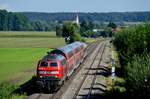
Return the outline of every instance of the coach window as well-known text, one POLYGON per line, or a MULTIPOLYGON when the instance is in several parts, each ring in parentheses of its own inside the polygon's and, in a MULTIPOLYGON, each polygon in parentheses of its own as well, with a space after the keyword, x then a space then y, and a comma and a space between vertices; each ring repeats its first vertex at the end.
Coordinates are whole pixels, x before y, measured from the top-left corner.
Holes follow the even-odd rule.
POLYGON ((48 63, 46 62, 41 62, 41 66, 43 67, 47 67, 48 65, 48 63))

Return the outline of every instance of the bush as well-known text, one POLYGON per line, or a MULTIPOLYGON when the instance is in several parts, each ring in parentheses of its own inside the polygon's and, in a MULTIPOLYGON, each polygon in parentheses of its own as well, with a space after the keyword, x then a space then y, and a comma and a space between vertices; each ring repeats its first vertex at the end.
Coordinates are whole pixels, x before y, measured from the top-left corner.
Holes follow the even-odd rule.
POLYGON ((128 95, 133 96, 137 98, 138 97, 146 96, 150 96, 149 94, 150 92, 150 60, 150 54, 148 54, 150 51, 150 24, 146 24, 138 26, 137 26, 124 29, 121 31, 115 34, 114 44, 116 47, 119 53, 120 62, 122 66, 121 70, 123 70, 123 73, 126 79, 127 96, 128 95))
POLYGON ((136 56, 138 55, 134 56, 132 61, 129 63, 128 64, 126 68, 127 74, 126 80, 127 82, 127 88, 129 92, 130 95, 135 96, 150 96, 150 70, 150 55, 140 56, 136 56))
POLYGON ((134 27, 124 29, 121 31, 115 34, 114 44, 117 48, 119 52, 120 60, 121 58, 121 63, 122 65, 126 65, 132 58, 135 54, 139 54, 140 55, 144 53, 145 52, 150 52, 150 24, 144 24, 146 25, 142 25, 134 27))
POLYGON ((145 31, 144 31, 146 35, 145 37, 145 41, 148 53, 149 51, 150 53, 150 24, 147 24, 145 27, 145 31))
POLYGON ((75 42, 76 41, 80 41, 81 39, 81 37, 79 33, 75 33, 74 35, 70 37, 69 43, 75 42))
POLYGON ((90 30, 86 31, 81 34, 83 37, 94 37, 94 36, 96 33, 90 30))
POLYGON ((11 97, 11 93, 15 90, 16 87, 15 86, 4 82, 5 83, 1 83, 0 86, 0 99, 9 99, 11 97))
POLYGON ((25 97, 25 96, 23 93, 22 95, 13 93, 18 87, 17 86, 6 82, 2 82, 1 84, 0 82, 0 99, 24 99, 25 97))
POLYGON ((105 94, 106 95, 106 99, 108 98, 109 99, 115 99, 113 98, 118 99, 124 98, 126 91, 125 84, 125 80, 121 78, 116 76, 114 82, 112 82, 112 77, 111 76, 107 78, 107 90, 105 94))
POLYGON ((86 42, 85 38, 81 38, 82 43, 83 42, 86 42))
POLYGON ((79 33, 75 33, 74 36, 75 41, 80 41, 81 39, 81 37, 79 33))

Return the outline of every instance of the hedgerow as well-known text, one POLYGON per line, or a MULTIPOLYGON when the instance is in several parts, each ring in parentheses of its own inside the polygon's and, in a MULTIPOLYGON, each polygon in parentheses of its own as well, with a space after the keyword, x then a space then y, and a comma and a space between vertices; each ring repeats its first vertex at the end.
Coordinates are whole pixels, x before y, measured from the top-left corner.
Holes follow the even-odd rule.
POLYGON ((131 96, 141 97, 144 96, 150 96, 150 70, 150 53, 149 55, 139 56, 135 55, 132 60, 132 61, 127 64, 126 70, 127 74, 126 81, 127 82, 126 87, 128 91, 128 94, 131 96))
POLYGON ((150 60, 150 24, 144 24, 142 25, 136 26, 123 29, 120 31, 114 34, 115 38, 114 40, 114 44, 116 47, 119 53, 120 62, 123 70, 123 76, 125 77, 126 81, 127 94, 133 96, 148 96, 150 92, 150 60))

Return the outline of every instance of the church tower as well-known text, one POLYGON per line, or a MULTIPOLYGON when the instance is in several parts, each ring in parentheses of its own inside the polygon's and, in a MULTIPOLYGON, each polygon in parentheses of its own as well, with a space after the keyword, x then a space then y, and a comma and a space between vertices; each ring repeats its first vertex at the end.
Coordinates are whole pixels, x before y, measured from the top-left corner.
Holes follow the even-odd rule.
POLYGON ((80 25, 79 20, 78 13, 76 16, 76 24, 79 25, 80 25))

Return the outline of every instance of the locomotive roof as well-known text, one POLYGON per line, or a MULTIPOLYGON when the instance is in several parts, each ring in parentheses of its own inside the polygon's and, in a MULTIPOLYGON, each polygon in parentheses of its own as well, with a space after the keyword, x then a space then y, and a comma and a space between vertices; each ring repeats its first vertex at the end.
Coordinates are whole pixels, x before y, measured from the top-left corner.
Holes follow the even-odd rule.
POLYGON ((46 55, 43 59, 44 60, 61 60, 65 59, 63 55, 59 54, 50 54, 46 55))

